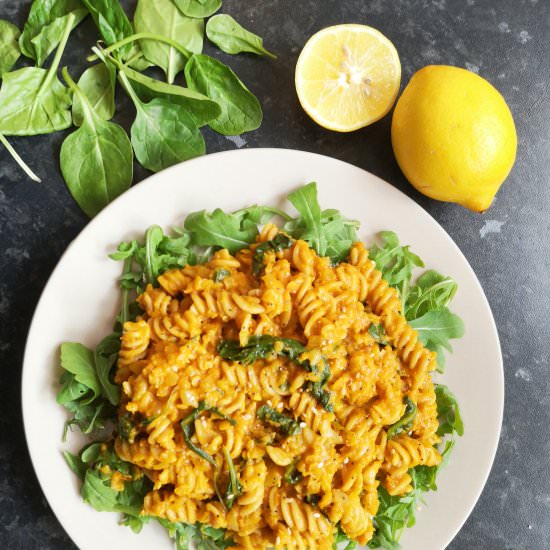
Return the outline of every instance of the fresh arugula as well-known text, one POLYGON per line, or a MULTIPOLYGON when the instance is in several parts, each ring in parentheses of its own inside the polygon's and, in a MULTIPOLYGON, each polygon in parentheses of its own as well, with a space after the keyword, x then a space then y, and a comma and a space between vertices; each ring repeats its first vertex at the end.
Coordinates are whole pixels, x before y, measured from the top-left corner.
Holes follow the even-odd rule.
POLYGON ((437 404, 438 418, 439 422, 438 435, 443 436, 449 434, 451 435, 456 434, 461 437, 464 433, 464 428, 458 404, 456 398, 446 385, 440 384, 435 384, 435 389, 437 404))
POLYGON ((82 449, 78 456, 65 451, 64 456, 69 466, 83 481, 81 492, 84 501, 88 503, 98 511, 119 512, 136 519, 133 523, 126 522, 135 528, 137 520, 141 526, 144 520, 139 521, 144 497, 153 487, 152 481, 142 474, 136 475, 135 466, 120 459, 115 452, 112 442, 95 442, 82 449), (125 480, 123 488, 120 492, 111 487, 111 478, 116 471, 122 474, 125 480))
POLYGON ((27 21, 24 26, 23 31, 19 39, 19 43, 22 53, 36 61, 37 67, 41 67, 48 56, 62 41, 67 24, 70 19, 69 32, 85 18, 88 12, 79 0, 33 0, 27 21))
POLYGON ((181 12, 188 17, 199 18, 205 18, 210 16, 219 10, 222 4, 222 0, 173 0, 181 12))
POLYGON ((190 524, 180 523, 172 523, 165 519, 158 519, 159 523, 167 529, 169 536, 175 541, 176 550, 190 550, 193 542, 195 550, 223 550, 235 546, 234 540, 226 538, 226 533, 225 529, 212 527, 201 523, 190 524))
POLYGON ((232 17, 226 14, 220 14, 209 19, 206 26, 206 34, 209 40, 217 46, 223 51, 230 54, 238 54, 244 52, 252 53, 276 59, 275 55, 264 48, 263 43, 263 39, 259 36, 245 29, 232 17))
MULTIPOLYGON (((189 52, 201 53, 203 45, 204 20, 186 17, 171 0, 139 0, 136 9, 134 20, 134 26, 137 33, 147 32, 166 37, 178 43, 189 52)), ((140 41, 140 45, 146 58, 151 62, 160 67, 166 74, 168 83, 173 83, 176 76, 185 67, 187 59, 182 53, 171 46, 154 40, 144 39, 140 41)))
POLYGON ((338 210, 331 209, 322 211, 319 205, 317 194, 317 186, 314 181, 299 188, 288 196, 288 199, 298 211, 300 216, 285 223, 284 230, 294 238, 304 240, 321 256, 328 256, 334 265, 346 259, 351 245, 359 239, 356 232, 359 225, 356 221, 345 219, 338 210))
POLYGON ((0 78, 6 73, 10 71, 20 57, 21 53, 18 41, 20 34, 18 27, 5 20, 0 20, 0 78))
POLYGON ((405 400, 405 410, 403 415, 398 421, 388 428, 387 433, 388 440, 396 436, 403 432, 408 432, 412 426, 417 413, 417 407, 415 403, 407 396, 405 400))
POLYGON ((424 267, 423 262, 418 256, 410 251, 410 247, 400 245, 397 235, 392 232, 386 231, 381 233, 382 247, 375 246, 370 249, 369 255, 388 283, 399 291, 404 308, 404 313, 409 325, 417 331, 421 342, 429 349, 437 353, 438 372, 443 372, 445 364, 445 351, 452 352, 449 340, 462 337, 464 333, 464 325, 461 319, 447 308, 458 289, 455 281, 432 270, 426 271, 412 285, 412 274, 415 267, 424 267))
POLYGON ((299 423, 291 417, 287 416, 280 412, 266 405, 261 405, 257 411, 257 417, 265 423, 275 427, 280 433, 289 436, 301 433, 301 429, 299 423))
POLYGON ((75 19, 74 13, 70 13, 67 18, 61 39, 52 64, 48 70, 35 67, 26 67, 3 75, 3 84, 0 90, 0 133, 7 135, 32 135, 49 133, 68 128, 71 124, 71 115, 69 110, 71 105, 71 98, 69 90, 63 86, 57 77, 57 70, 71 30, 75 19))
POLYGON ((348 537, 344 532, 338 523, 334 537, 333 550, 353 550, 357 547, 357 543, 348 537), (339 545, 344 544, 341 546, 339 545))
POLYGON ((210 128, 223 135, 236 135, 257 129, 261 124, 263 115, 259 100, 248 90, 244 84, 228 66, 210 56, 194 54, 185 65, 185 77, 189 87, 217 102, 221 109, 221 114, 209 123, 210 128))
POLYGON ((116 124, 102 119, 95 111, 86 97, 70 77, 65 67, 63 77, 75 95, 79 97, 82 107, 83 118, 81 127, 66 138, 61 147, 60 158, 61 170, 66 183, 73 197, 85 213, 92 217, 111 201, 130 187, 133 175, 133 155, 131 143, 124 129, 116 124))
MULTIPOLYGON (((109 120, 114 116, 115 110, 115 95, 116 71, 110 66, 103 64, 97 64, 86 69, 80 78, 77 85, 79 89, 87 98, 91 108, 98 117, 104 120, 109 120)), ((73 122, 75 126, 81 126, 85 118, 83 105, 79 94, 74 94, 73 98, 72 113, 73 122)))

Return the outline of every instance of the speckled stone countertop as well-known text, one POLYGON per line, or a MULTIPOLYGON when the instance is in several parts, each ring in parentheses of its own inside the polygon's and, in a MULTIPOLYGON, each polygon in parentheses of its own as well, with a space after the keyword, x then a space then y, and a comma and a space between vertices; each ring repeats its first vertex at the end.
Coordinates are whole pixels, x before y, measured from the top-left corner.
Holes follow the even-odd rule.
MULTIPOLYGON (((449 233, 467 257, 483 285, 496 319, 502 344, 506 383, 505 417, 499 448, 489 480, 475 509, 448 549, 455 550, 542 550, 550 548, 550 366, 549 361, 550 263, 550 2, 546 0, 260 0, 225 0, 225 11, 265 37, 266 44, 280 56, 274 64, 246 56, 231 58, 231 66, 260 98, 266 115, 262 128, 241 138, 226 138, 210 132, 206 136, 208 152, 245 147, 285 147, 313 151, 342 159, 375 173, 419 202, 449 233), (465 67, 486 77, 503 93, 515 117, 519 138, 518 158, 514 170, 488 213, 478 216, 457 206, 434 202, 417 194, 406 182, 394 160, 390 146, 389 117, 364 130, 345 135, 323 131, 303 113, 296 98, 293 81, 296 58, 307 38, 322 27, 343 22, 367 23, 379 29, 393 40, 401 56, 404 85, 416 70, 427 64, 449 64, 465 67)), ((33 310, 49 275, 65 248, 88 222, 70 196, 59 173, 59 149, 66 132, 51 135, 10 139, 19 152, 44 179, 40 185, 28 180, 4 150, 0 150, 0 345, 2 397, 0 401, 0 548, 5 550, 30 549, 52 550, 74 548, 45 501, 30 464, 23 432, 20 407, 20 375, 25 339, 33 310)), ((86 50, 95 41, 96 30, 89 18, 72 34, 64 61, 76 75, 83 69, 86 50)), ((0 17, 23 26, 30 0, 0 1, 0 17)), ((119 97, 122 113, 117 120, 127 126, 133 113, 125 98, 119 97)), ((136 182, 149 175, 137 166, 136 182)), ((130 14, 136 2, 123 2, 130 14)))

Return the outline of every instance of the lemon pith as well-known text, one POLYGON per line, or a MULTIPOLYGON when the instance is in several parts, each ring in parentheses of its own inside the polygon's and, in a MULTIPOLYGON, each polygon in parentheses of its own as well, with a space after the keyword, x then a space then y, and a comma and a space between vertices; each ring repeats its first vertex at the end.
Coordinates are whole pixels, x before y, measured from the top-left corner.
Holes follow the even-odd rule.
POLYGON ((410 183, 422 193, 434 199, 457 203, 477 212, 486 210, 511 170, 515 160, 517 145, 517 136, 512 115, 504 99, 492 85, 480 76, 464 69, 447 66, 428 66, 415 73, 397 103, 392 120, 392 143, 397 162, 410 183))
POLYGON ((306 113, 318 124, 328 129, 344 132, 356 130, 380 119, 390 110, 397 96, 400 83, 401 69, 398 55, 392 43, 382 33, 366 25, 347 24, 325 28, 311 37, 303 48, 296 66, 295 84, 299 100, 306 113))

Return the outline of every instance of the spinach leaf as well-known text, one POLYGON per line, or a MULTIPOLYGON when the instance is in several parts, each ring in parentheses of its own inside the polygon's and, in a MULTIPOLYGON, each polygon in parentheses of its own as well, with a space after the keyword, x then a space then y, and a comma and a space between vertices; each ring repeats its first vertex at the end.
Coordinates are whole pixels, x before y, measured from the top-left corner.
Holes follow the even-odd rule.
POLYGON ((262 38, 244 28, 230 15, 221 14, 213 17, 207 22, 206 29, 206 34, 209 40, 217 46, 223 51, 229 54, 235 54, 247 52, 270 57, 276 59, 275 55, 264 48, 262 38))
POLYGON ((286 467, 283 478, 285 482, 290 485, 294 485, 300 482, 303 477, 301 473, 297 468, 295 459, 291 464, 286 467))
POLYGON ((305 387, 326 411, 332 411, 331 393, 324 388, 330 376, 330 368, 326 358, 322 357, 323 370, 319 371, 318 365, 314 365, 307 359, 301 361, 300 356, 308 349, 295 339, 274 337, 267 335, 258 335, 250 337, 247 344, 243 346, 236 340, 223 340, 218 344, 217 351, 222 358, 245 365, 249 365, 260 359, 276 356, 286 357, 308 372, 319 373, 319 378, 316 382, 308 381, 305 387))
POLYGON ((246 87, 232 70, 221 62, 209 56, 194 54, 185 65, 185 76, 189 87, 207 96, 218 103, 221 108, 221 114, 215 119, 209 122, 209 126, 218 133, 225 135, 237 135, 249 131, 257 129, 261 124, 263 116, 259 101, 246 87))
MULTIPOLYGON (((114 116, 115 110, 115 95, 116 71, 110 66, 102 64, 97 64, 85 70, 78 82, 78 87, 88 100, 92 109, 98 117, 104 120, 109 120, 114 116)), ((76 126, 81 126, 84 119, 84 109, 79 95, 75 94, 73 98, 72 114, 73 122, 76 126)))
POLYGON ((224 446, 223 452, 228 468, 229 478, 224 497, 224 503, 227 510, 231 509, 237 497, 241 496, 243 493, 243 488, 238 478, 232 458, 228 450, 224 446))
POLYGON ((348 256, 350 246, 358 239, 356 230, 359 226, 358 222, 344 218, 339 211, 332 209, 322 211, 319 205, 317 195, 317 185, 312 182, 291 193, 288 198, 298 211, 300 216, 285 223, 284 230, 294 238, 304 240, 321 256, 328 256, 334 264, 341 262, 348 256))
POLYGON ((125 74, 131 82, 131 84, 138 97, 145 102, 151 101, 154 99, 163 99, 182 107, 193 119, 197 127, 201 127, 217 117, 221 113, 221 109, 218 104, 207 97, 191 89, 171 84, 157 80, 134 70, 122 64, 118 64, 119 70, 125 74))
POLYGON ((154 99, 147 103, 143 103, 134 91, 131 83, 124 73, 120 73, 120 77, 135 106, 137 112, 135 120, 131 128, 131 140, 137 159, 143 167, 153 171, 159 171, 182 161, 199 156, 205 153, 205 142, 192 117, 185 111, 169 101, 164 99, 154 99))
MULTIPOLYGON (((97 27, 102 38, 108 46, 123 39, 133 34, 133 28, 120 3, 119 0, 81 0, 88 9, 97 27)), ((127 57, 131 50, 131 45, 125 45, 118 51, 123 59, 127 57)))
POLYGON ((0 142, 6 149, 12 157, 26 174, 35 182, 41 182, 41 180, 30 168, 23 160, 7 140, 0 132, 0 142))
POLYGON ((257 411, 257 417, 264 422, 273 426, 276 427, 279 432, 286 435, 295 435, 301 433, 300 423, 295 420, 266 405, 261 405, 257 411))
POLYGON ((403 415, 398 421, 388 428, 387 433, 388 440, 396 436, 403 432, 408 432, 412 426, 417 413, 417 407, 415 403, 407 396, 405 400, 405 410, 403 415))
POLYGON ((106 205, 130 187, 133 174, 133 157, 131 144, 124 129, 118 125, 101 119, 93 109, 88 100, 72 80, 65 67, 63 73, 64 79, 81 101, 84 118, 81 127, 66 138, 61 147, 60 160, 62 174, 73 197, 85 213, 91 217, 95 216, 106 205))
MULTIPOLYGON (((134 25, 137 33, 148 32, 169 38, 179 43, 188 51, 198 53, 202 51, 203 43, 204 23, 202 19, 189 18, 182 14, 171 0, 139 0, 137 6, 134 18, 134 25)), ((173 83, 175 77, 185 66, 187 59, 181 53, 171 46, 151 40, 145 39, 140 41, 140 45, 146 58, 151 62, 160 67, 166 74, 168 82, 173 83)))
POLYGON ((290 238, 282 233, 278 233, 272 240, 266 241, 257 246, 254 251, 253 257, 252 270, 254 275, 259 275, 263 269, 263 260, 266 252, 278 252, 289 248, 293 245, 294 241, 290 238))
POLYGON ((442 436, 455 433, 459 436, 464 435, 464 427, 457 401, 453 393, 449 390, 447 386, 440 384, 435 384, 435 389, 439 422, 438 435, 442 436))
POLYGON ((375 262, 377 269, 381 271, 383 277, 388 283, 399 291, 403 305, 407 303, 412 274, 414 267, 424 267, 422 260, 415 254, 411 252, 409 246, 401 246, 398 238, 396 234, 390 231, 384 231, 379 234, 382 240, 382 247, 374 246, 369 249, 369 257, 375 262))
POLYGON ((56 75, 58 67, 72 27, 76 17, 72 13, 68 15, 61 40, 52 64, 48 70, 29 67, 5 74, 3 78, 3 84, 0 90, 0 133, 7 135, 32 135, 49 133, 68 128, 71 124, 71 117, 69 109, 71 104, 70 92, 61 84, 56 75))
POLYGON ((5 73, 9 72, 15 64, 20 56, 21 53, 18 41, 20 34, 19 29, 14 25, 8 21, 4 20, 0 20, 0 78, 5 73))
POLYGON ((138 71, 142 72, 154 65, 146 59, 140 46, 137 40, 131 43, 130 49, 127 55, 126 66, 138 71))
POLYGON ((36 61, 39 68, 45 60, 61 41, 70 16, 72 16, 69 32, 81 22, 88 13, 79 0, 33 0, 28 18, 24 26, 23 31, 19 39, 19 43, 22 53, 36 61))
POLYGON ((182 13, 187 16, 197 18, 205 18, 210 16, 220 9, 223 0, 173 0, 182 13))

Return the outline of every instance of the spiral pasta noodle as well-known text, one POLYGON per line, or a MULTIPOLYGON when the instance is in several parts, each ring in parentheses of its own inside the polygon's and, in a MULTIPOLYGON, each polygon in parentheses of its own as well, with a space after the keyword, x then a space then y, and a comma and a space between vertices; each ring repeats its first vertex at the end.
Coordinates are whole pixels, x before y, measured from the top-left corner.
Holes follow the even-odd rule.
POLYGON ((434 354, 423 347, 415 331, 406 323, 398 293, 385 282, 362 244, 352 245, 348 261, 334 266, 299 239, 287 247, 268 248, 279 232, 275 225, 266 224, 254 244, 234 255, 221 249, 205 264, 167 271, 158 278, 159 288, 149 285, 137 299, 143 314, 134 322, 125 323, 115 378, 123 389, 119 415, 133 424, 132 437, 119 433, 114 446, 119 457, 139 467, 153 482, 153 488, 145 498, 142 513, 176 522, 201 523, 224 528, 240 548, 331 549, 337 528, 363 545, 372 539, 380 485, 391 495, 403 495, 412 489, 409 469, 419 465, 433 466, 439 464, 437 407, 430 373, 434 366, 434 354), (414 421, 398 432, 390 430, 405 415, 407 399, 416 406, 414 421), (372 324, 384 326, 388 342, 381 345, 368 331, 372 324), (224 342, 236 353, 237 360, 221 352, 224 342))

